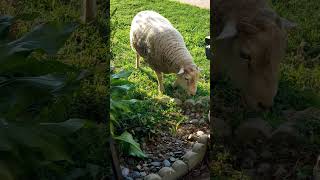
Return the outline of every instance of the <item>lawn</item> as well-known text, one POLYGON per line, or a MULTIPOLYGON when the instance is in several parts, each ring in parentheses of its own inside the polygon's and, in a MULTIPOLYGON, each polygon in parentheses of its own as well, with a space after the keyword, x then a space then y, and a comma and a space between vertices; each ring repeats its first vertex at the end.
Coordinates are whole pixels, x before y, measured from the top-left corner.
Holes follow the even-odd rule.
MULTIPOLYGON (((314 111, 310 111, 300 112, 300 121, 295 125, 299 133, 303 135, 303 140, 298 145, 302 147, 288 148, 280 144, 270 147, 266 143, 259 148, 266 149, 273 153, 273 159, 262 160, 259 155, 260 150, 251 147, 258 158, 253 160, 254 166, 257 167, 267 161, 272 168, 271 173, 275 173, 280 165, 284 168, 284 175, 279 177, 286 177, 292 179, 303 179, 311 176, 313 167, 319 154, 319 142, 320 134, 318 130, 320 126, 318 118, 314 118, 320 107, 320 61, 319 57, 320 51, 320 34, 319 12, 320 5, 316 0, 310 1, 302 0, 290 0, 286 1, 272 1, 272 7, 277 11, 279 15, 297 23, 298 27, 288 33, 288 47, 286 56, 281 65, 281 74, 278 93, 275 99, 275 103, 271 112, 261 113, 256 113, 248 112, 245 108, 240 105, 240 99, 237 91, 233 90, 229 82, 224 81, 217 83, 214 92, 214 111, 215 117, 229 121, 233 129, 237 128, 244 120, 250 117, 257 117, 261 118, 265 121, 274 129, 275 129, 294 118, 287 113, 293 113, 304 110, 311 107, 318 109, 314 111), (287 151, 286 155, 281 154, 281 149, 287 151), (287 153, 292 150, 295 154, 287 153)), ((214 177, 229 176, 238 177, 243 172, 255 171, 255 168, 241 165, 240 156, 247 156, 240 152, 240 147, 233 148, 220 146, 222 144, 213 144, 214 148, 217 152, 211 157, 215 160, 212 163, 212 174, 214 177), (237 170, 232 172, 231 168, 237 170)), ((291 137, 285 140, 290 141, 291 137)))
MULTIPOLYGON (((198 87, 197 95, 192 98, 196 99, 201 96, 209 96, 209 62, 206 58, 205 53, 205 45, 204 38, 209 34, 209 11, 187 5, 182 4, 172 1, 128 1, 112 0, 111 3, 111 24, 112 32, 111 47, 113 58, 110 65, 114 67, 116 72, 123 70, 132 71, 132 75, 128 78, 135 86, 134 90, 128 94, 128 98, 134 98, 142 101, 133 106, 133 113, 128 114, 124 120, 129 127, 134 125, 153 129, 156 126, 163 124, 167 127, 171 127, 167 123, 171 121, 174 124, 184 117, 179 113, 181 109, 171 102, 165 103, 161 103, 163 98, 158 95, 156 78, 155 74, 150 67, 142 61, 142 69, 135 69, 135 53, 131 50, 129 36, 131 22, 134 16, 139 12, 143 10, 153 10, 159 13, 168 19, 178 30, 184 38, 188 49, 193 57, 196 64, 203 69, 198 87)), ((179 91, 174 91, 171 85, 174 81, 175 75, 165 75, 165 95, 178 98, 182 100, 189 98, 179 91)))

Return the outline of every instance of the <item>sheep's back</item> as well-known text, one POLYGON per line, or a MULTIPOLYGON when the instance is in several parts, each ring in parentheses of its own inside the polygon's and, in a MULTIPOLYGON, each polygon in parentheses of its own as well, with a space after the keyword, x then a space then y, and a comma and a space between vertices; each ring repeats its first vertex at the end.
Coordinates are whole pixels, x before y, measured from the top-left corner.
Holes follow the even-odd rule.
MULTIPOLYGON (((130 37, 130 41, 132 49, 136 51, 140 56, 142 56, 153 69, 166 73, 175 72, 176 70, 172 68, 172 62, 165 62, 167 61, 174 60, 167 57, 170 56, 174 56, 176 49, 186 49, 184 43, 183 38, 180 33, 176 30, 168 20, 157 13, 152 11, 142 11, 135 16, 132 22, 131 26, 130 37)), ((179 53, 175 54, 179 56, 179 53)))

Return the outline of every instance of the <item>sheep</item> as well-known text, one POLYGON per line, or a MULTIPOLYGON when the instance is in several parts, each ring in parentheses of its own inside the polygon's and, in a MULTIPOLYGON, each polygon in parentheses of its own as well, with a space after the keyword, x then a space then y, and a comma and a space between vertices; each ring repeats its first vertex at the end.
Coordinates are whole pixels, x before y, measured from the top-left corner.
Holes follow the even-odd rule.
POLYGON ((248 107, 254 110, 267 110, 271 108, 278 89, 278 79, 281 59, 285 56, 286 43, 287 39, 286 34, 286 30, 296 26, 296 24, 278 16, 268 5, 265 0, 216 0, 212 9, 214 13, 215 33, 215 45, 216 49, 214 53, 214 60, 212 77, 217 79, 223 74, 230 78, 236 87, 240 89, 245 103, 248 107))
POLYGON ((130 32, 130 44, 132 49, 136 54, 136 68, 139 68, 140 64, 140 57, 143 57, 147 64, 154 70, 157 77, 159 94, 164 92, 163 79, 163 74, 177 73, 177 78, 172 87, 180 86, 186 91, 188 95, 195 95, 197 90, 197 83, 200 73, 200 69, 193 61, 193 59, 185 44, 182 36, 177 29, 175 29, 169 20, 154 11, 140 11, 132 20, 130 32))

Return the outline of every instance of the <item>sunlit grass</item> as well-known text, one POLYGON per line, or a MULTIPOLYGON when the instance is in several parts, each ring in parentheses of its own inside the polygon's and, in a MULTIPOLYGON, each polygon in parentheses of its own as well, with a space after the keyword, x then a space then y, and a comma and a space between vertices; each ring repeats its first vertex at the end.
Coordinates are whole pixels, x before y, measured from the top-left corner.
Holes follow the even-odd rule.
MULTIPOLYGON (((129 120, 128 124, 138 124, 142 126, 146 125, 152 128, 154 125, 163 124, 170 126, 176 122, 180 122, 184 118, 180 112, 182 110, 173 103, 164 103, 158 100, 159 95, 157 85, 156 76, 153 70, 142 60, 140 69, 135 69, 135 55, 130 46, 129 34, 131 22, 134 16, 139 12, 143 10, 153 10, 159 13, 170 21, 173 25, 181 33, 185 40, 187 47, 194 59, 195 63, 203 69, 199 83, 197 95, 193 98, 197 98, 200 96, 208 96, 210 91, 209 62, 206 58, 205 53, 205 46, 204 39, 209 33, 209 10, 205 10, 195 7, 170 1, 149 1, 145 0, 139 1, 129 1, 111 0, 111 10, 114 14, 111 19, 113 35, 111 41, 111 49, 114 56, 111 64, 115 67, 116 71, 125 70, 129 70, 134 71, 130 77, 129 80, 135 84, 135 90, 128 94, 129 97, 144 100, 134 106, 132 114, 128 115, 129 120), (166 124, 170 121, 174 122, 166 124)), ((182 91, 172 89, 172 85, 176 76, 171 74, 164 76, 165 95, 173 98, 180 94, 179 98, 185 99, 190 98, 185 95, 181 95, 182 91)))

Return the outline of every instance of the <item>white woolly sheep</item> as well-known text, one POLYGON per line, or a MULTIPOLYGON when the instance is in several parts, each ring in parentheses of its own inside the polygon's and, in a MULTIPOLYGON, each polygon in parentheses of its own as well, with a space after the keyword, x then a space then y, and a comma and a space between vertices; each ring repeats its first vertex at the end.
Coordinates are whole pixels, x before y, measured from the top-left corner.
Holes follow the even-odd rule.
POLYGON ((195 95, 197 90, 197 83, 199 76, 199 69, 193 61, 192 57, 185 45, 183 37, 172 25, 168 20, 156 12, 152 11, 140 11, 133 19, 130 31, 130 44, 132 48, 136 53, 136 68, 139 68, 139 58, 142 56, 147 63, 156 73, 158 82, 158 89, 160 93, 164 92, 163 79, 163 74, 176 73, 177 77, 174 86, 180 85, 190 95, 195 95))

